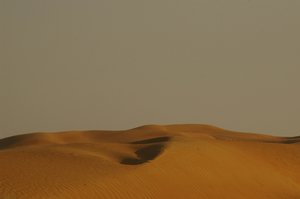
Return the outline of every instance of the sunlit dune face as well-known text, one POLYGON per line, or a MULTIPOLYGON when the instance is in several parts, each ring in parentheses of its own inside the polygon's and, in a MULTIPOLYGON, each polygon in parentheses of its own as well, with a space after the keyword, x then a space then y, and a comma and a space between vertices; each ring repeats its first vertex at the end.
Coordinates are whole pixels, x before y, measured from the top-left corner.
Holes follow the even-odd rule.
POLYGON ((105 199, 118 198, 130 199, 135 198, 155 199, 176 198, 239 199, 237 198, 251 199, 255 198, 260 199, 268 198, 273 199, 294 199, 300 197, 300 155, 300 137, 276 137, 264 135, 234 132, 207 125, 170 125, 166 126, 150 125, 123 131, 75 131, 51 133, 38 133, 15 136, 0 140, 0 198, 20 198, 29 199, 42 198, 49 199, 56 198, 60 199, 71 198, 101 198, 105 199))

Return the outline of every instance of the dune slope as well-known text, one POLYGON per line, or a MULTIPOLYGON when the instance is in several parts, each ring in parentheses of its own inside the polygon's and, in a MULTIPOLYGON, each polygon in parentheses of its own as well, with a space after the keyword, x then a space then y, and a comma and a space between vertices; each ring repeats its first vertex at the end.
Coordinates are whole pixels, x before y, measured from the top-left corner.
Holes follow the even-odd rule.
POLYGON ((34 133, 10 137, 0 140, 0 199, 42 199, 70 199, 83 198, 120 199, 174 198, 197 199, 254 199, 300 199, 300 137, 277 137, 255 134, 234 132, 207 125, 169 125, 165 126, 149 125, 125 131, 79 131, 52 133, 34 133))

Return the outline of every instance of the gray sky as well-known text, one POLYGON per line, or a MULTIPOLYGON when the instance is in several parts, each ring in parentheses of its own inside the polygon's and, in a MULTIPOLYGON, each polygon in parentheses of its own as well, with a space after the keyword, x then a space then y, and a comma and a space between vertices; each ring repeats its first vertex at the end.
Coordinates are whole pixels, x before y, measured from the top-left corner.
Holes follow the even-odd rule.
POLYGON ((1 91, 0 116, 0 137, 36 131, 52 131, 78 129, 126 129, 145 124, 194 123, 207 123, 234 130, 255 132, 286 136, 300 135, 300 55, 300 0, 164 0, 100 0, 0 0, 0 87, 1 91))

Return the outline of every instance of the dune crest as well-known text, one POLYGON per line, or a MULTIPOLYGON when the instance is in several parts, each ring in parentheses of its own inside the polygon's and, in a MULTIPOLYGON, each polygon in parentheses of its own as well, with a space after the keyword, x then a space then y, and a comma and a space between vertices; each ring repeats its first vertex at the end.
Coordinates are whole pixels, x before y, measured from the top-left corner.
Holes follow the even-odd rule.
POLYGON ((249 133, 234 132, 208 125, 188 124, 184 125, 147 125, 124 131, 73 131, 50 133, 36 133, 21 135, 0 139, 0 198, 23 198, 27 199, 54 198, 60 199, 77 198, 99 198, 103 199, 132 198, 144 199, 155 198, 170 198, 237 199, 269 198, 280 199, 293 199, 300 198, 300 137, 279 137, 249 133))

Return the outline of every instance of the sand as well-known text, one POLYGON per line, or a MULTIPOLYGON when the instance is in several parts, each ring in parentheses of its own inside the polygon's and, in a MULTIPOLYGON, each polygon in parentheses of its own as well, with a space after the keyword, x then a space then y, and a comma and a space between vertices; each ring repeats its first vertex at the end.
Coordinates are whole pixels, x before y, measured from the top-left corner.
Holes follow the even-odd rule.
POLYGON ((94 199, 145 199, 149 198, 166 199, 170 198, 199 199, 300 199, 300 137, 278 137, 249 133, 242 133, 230 131, 207 125, 148 125, 133 129, 121 131, 78 131, 47 133, 34 133, 10 137, 0 140, 0 199, 46 199, 50 198, 69 199, 83 198, 94 199))

